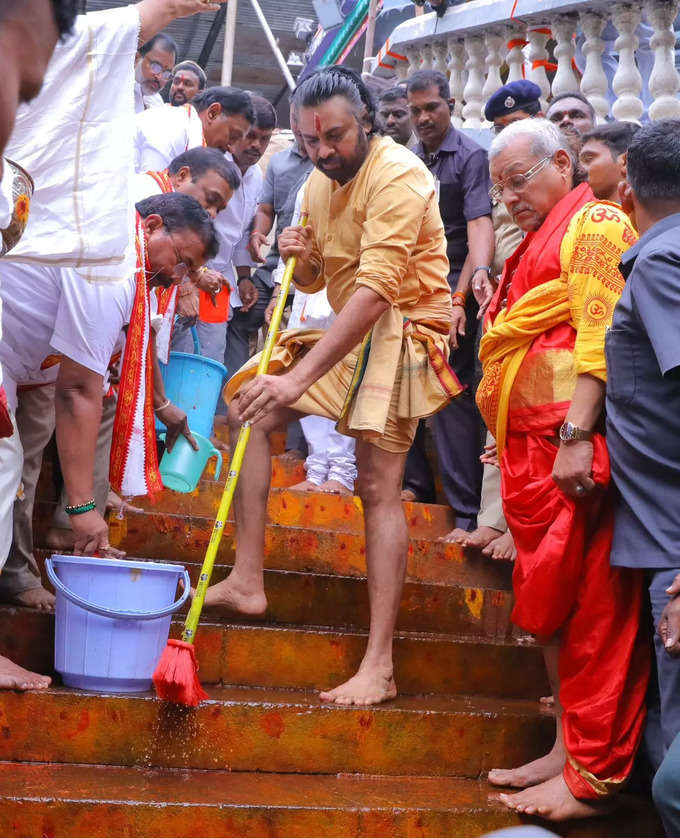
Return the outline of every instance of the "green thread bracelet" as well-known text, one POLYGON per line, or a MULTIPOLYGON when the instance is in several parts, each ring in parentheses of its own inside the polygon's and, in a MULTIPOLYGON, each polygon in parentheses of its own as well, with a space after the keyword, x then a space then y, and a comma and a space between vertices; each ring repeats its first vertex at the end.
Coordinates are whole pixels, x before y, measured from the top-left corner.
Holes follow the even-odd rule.
POLYGON ((66 514, 71 515, 79 515, 94 510, 96 507, 96 503, 95 499, 93 499, 83 504, 68 506, 66 506, 65 509, 66 514))

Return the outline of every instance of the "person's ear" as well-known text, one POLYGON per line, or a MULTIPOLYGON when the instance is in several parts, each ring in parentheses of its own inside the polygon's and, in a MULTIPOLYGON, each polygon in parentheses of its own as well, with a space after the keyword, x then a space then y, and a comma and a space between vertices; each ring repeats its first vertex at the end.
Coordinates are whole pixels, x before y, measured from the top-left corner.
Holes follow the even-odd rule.
POLYGON ((179 185, 191 179, 192 176, 190 166, 182 166, 174 176, 176 183, 179 185))
POLYGON ((455 105, 455 98, 451 98, 448 100, 448 104, 450 113, 453 113, 455 105))
POLYGON ((554 156, 554 161, 561 174, 567 174, 572 167, 572 159, 568 152, 563 149, 559 149, 554 156))
POLYGON ((142 226, 147 235, 151 235, 152 234, 160 229, 164 228, 164 223, 162 217, 157 214, 151 214, 142 220, 142 226))
POLYGON ((618 190, 620 203, 623 210, 631 219, 635 226, 634 215, 635 207, 633 190, 630 184, 627 180, 622 180, 618 185, 618 190))
POLYGON ((221 105, 219 103, 215 102, 208 107, 207 112, 209 121, 213 121, 217 119, 221 115, 222 111, 221 105))
POLYGON ((624 153, 619 154, 616 161, 619 167, 620 179, 625 180, 627 176, 627 152, 622 152, 624 153))

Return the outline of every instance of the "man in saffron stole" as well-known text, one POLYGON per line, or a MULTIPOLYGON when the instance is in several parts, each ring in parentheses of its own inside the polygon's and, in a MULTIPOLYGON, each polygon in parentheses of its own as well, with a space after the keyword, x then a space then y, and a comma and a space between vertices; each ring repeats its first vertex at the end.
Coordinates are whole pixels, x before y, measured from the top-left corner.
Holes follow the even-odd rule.
POLYGON ((587 183, 574 187, 572 155, 562 135, 545 120, 525 120, 507 128, 491 145, 491 176, 516 223, 528 233, 508 262, 490 309, 480 351, 484 374, 477 396, 480 409, 498 444, 504 509, 518 552, 513 578, 515 599, 513 622, 544 640, 547 667, 558 711, 556 744, 548 755, 519 769, 490 771, 489 780, 494 785, 525 788, 521 793, 500 797, 511 809, 556 820, 600 814, 608 808, 606 800, 625 785, 642 732, 649 663, 646 648, 637 643, 643 579, 634 571, 609 566, 613 525, 608 456, 600 425, 606 378, 603 337, 624 284, 618 268, 621 255, 637 238, 626 215, 615 204, 596 202, 587 183))

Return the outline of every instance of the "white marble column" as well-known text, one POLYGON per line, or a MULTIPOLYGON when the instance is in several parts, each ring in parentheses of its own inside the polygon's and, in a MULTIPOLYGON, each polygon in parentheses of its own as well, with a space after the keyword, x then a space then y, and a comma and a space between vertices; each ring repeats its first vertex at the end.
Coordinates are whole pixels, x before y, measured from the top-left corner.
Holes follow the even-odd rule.
POLYGON ((486 50, 486 55, 485 64, 487 69, 486 76, 482 91, 482 97, 484 105, 493 93, 494 93, 501 87, 502 83, 500 69, 503 63, 503 56, 501 50, 504 40, 503 34, 496 30, 491 30, 485 34, 484 39, 486 50))
POLYGON ((638 122, 644 110, 640 95, 642 88, 642 80, 635 61, 635 51, 638 46, 638 39, 635 32, 640 20, 640 8, 625 4, 615 4, 612 8, 612 21, 619 34, 614 45, 619 55, 619 63, 612 82, 612 88, 617 98, 612 107, 612 115, 617 120, 638 122))
POLYGON ((601 15, 589 11, 580 13, 579 20, 585 39, 582 50, 587 60, 581 81, 581 91, 588 99, 595 111, 598 123, 603 123, 609 112, 609 103, 607 98, 608 86, 608 81, 602 65, 602 54, 604 50, 604 42, 601 37, 606 21, 601 15))
POLYGON ((458 128, 462 127, 462 113, 465 78, 465 46, 462 40, 451 37, 447 40, 450 57, 448 65, 451 95, 455 101, 452 119, 454 126, 458 128))
POLYGON ((552 95, 556 96, 562 93, 578 91, 580 86, 574 72, 572 62, 575 52, 573 37, 576 30, 577 19, 575 14, 569 14, 559 15, 552 19, 551 26, 554 37, 556 41, 555 54, 557 61, 557 69, 552 86, 552 95))
POLYGON ((547 107, 547 101, 550 96, 550 82, 547 75, 545 64, 549 59, 549 54, 546 47, 547 43, 551 36, 550 28, 546 27, 540 27, 533 29, 528 29, 527 36, 529 47, 528 57, 531 65, 530 74, 530 79, 540 87, 541 91, 541 102, 544 112, 547 107), (534 63, 539 65, 534 67, 534 63))
POLYGON ((401 60, 397 60, 395 66, 395 70, 400 81, 406 81, 408 77, 410 70, 410 66, 408 62, 401 60))
POLYGON ((506 60, 508 67, 508 73, 507 82, 517 81, 523 79, 523 67, 525 59, 523 48, 526 44, 526 29, 520 24, 515 24, 506 28, 507 46, 508 50, 506 60))
POLYGON ((422 60, 421 64, 420 69, 427 70, 433 70, 433 62, 434 58, 431 44, 423 44, 420 51, 422 60))
POLYGON ((409 74, 417 70, 421 69, 421 55, 419 47, 411 45, 406 47, 405 52, 409 65, 409 74))
POLYGON ((465 66, 468 72, 468 76, 463 93, 465 103, 462 110, 463 124, 465 128, 479 128, 481 124, 481 115, 483 100, 482 94, 484 82, 485 54, 486 50, 483 38, 478 35, 470 35, 465 37, 464 42, 468 57, 465 66))
POLYGON ((435 59, 434 69, 446 75, 448 74, 448 70, 447 59, 449 51, 448 45, 446 41, 438 41, 434 43, 432 47, 435 59))
POLYGON ((654 30, 650 43, 654 56, 654 65, 649 81, 649 89, 654 99, 649 108, 649 115, 652 120, 680 117, 680 101, 676 97, 680 84, 674 61, 675 35, 672 27, 678 11, 678 3, 674 0, 647 0, 645 7, 648 20, 654 30))

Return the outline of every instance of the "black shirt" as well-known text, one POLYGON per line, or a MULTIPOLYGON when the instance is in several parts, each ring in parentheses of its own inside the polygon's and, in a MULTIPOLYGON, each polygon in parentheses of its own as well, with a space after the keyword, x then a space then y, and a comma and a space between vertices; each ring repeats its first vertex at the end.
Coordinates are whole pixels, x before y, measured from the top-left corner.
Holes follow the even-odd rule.
POLYGON ((445 229, 450 270, 449 282, 455 284, 468 252, 467 231, 467 222, 481 216, 491 216, 492 207, 488 192, 491 187, 487 151, 452 125, 436 153, 430 154, 425 152, 421 142, 413 150, 425 163, 437 182, 440 211, 445 229))

